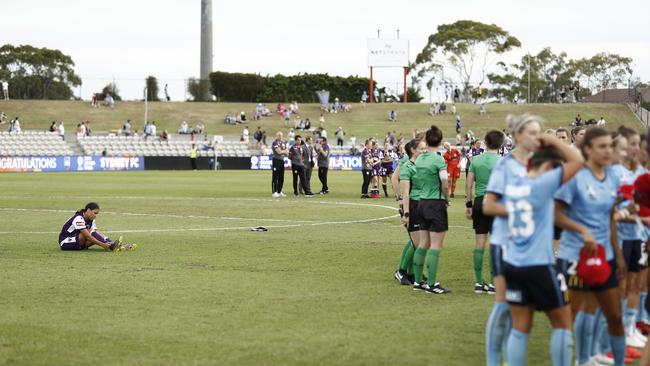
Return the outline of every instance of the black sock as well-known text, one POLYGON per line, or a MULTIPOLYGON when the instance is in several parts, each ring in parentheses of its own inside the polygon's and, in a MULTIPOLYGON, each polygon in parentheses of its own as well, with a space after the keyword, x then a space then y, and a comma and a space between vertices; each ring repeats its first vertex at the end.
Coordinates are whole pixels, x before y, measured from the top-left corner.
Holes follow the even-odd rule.
POLYGON ((386 183, 382 183, 382 186, 385 196, 388 196, 387 189, 387 185, 386 183))

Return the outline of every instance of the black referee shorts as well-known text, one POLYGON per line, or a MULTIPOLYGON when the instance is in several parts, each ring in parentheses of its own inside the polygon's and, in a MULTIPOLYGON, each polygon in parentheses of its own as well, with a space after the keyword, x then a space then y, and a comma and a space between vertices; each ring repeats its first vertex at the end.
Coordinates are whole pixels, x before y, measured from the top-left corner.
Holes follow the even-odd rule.
POLYGON ((472 215, 473 229, 475 230, 475 234, 486 234, 491 233, 492 224, 494 219, 493 216, 488 216, 483 214, 482 210, 483 196, 475 198, 472 208, 472 215))

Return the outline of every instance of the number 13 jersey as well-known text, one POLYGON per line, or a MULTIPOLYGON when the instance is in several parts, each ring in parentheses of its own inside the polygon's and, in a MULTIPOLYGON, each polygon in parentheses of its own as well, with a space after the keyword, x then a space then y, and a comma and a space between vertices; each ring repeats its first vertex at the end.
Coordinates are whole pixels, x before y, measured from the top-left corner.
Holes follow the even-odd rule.
POLYGON ((509 234, 508 244, 504 253, 504 260, 511 265, 518 267, 545 265, 551 265, 555 263, 553 252, 554 194, 560 188, 563 172, 562 168, 556 168, 535 178, 524 176, 512 175, 507 178, 503 198, 508 214, 507 218, 509 234))

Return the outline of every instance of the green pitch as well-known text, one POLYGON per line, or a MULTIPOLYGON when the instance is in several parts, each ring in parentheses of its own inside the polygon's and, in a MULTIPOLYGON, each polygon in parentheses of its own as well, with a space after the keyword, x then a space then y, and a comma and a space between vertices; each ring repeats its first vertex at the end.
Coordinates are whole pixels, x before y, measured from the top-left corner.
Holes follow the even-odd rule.
MULTIPOLYGON (((407 235, 399 225, 394 199, 359 200, 360 172, 330 172, 330 195, 324 197, 271 199, 270 172, 213 172, 152 172, 16 174, 1 174, 0 231, 0 364, 37 365, 210 365, 217 364, 240 365, 481 365, 484 361, 484 328, 494 297, 474 294, 472 262, 473 234, 465 217, 462 189, 450 208, 450 228, 441 257, 439 280, 454 293, 438 296, 414 292, 408 287, 399 286, 392 277, 407 235), (82 252, 60 252, 56 238, 63 223, 88 201, 97 201, 103 209, 98 218, 99 229, 114 237, 121 235, 139 245, 136 252, 111 253, 93 249, 82 252), (267 226, 269 232, 250 232, 252 226, 267 226)), ((549 365, 548 348, 549 324, 540 313, 531 340, 529 364, 549 365)), ((284 192, 291 193, 291 176, 286 174, 284 192)), ((315 175, 312 184, 316 192, 320 187, 315 175)))

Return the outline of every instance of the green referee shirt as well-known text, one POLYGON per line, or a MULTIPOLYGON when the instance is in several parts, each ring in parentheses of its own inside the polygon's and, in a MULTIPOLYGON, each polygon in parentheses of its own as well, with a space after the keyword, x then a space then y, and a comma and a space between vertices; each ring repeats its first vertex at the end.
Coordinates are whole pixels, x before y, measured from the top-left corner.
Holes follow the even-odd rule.
POLYGON ((400 164, 399 181, 410 181, 409 199, 417 202, 420 198, 420 194, 419 189, 416 188, 414 184, 414 178, 416 174, 416 169, 415 164, 407 158, 400 160, 400 164))
POLYGON ((470 167, 470 172, 474 173, 475 181, 475 197, 480 197, 485 195, 490 175, 496 163, 500 160, 500 156, 496 153, 492 152, 486 152, 473 158, 470 167))
POLYGON ((446 199, 441 189, 441 181, 439 175, 439 171, 446 171, 446 164, 443 157, 433 152, 425 152, 418 156, 416 163, 415 187, 419 188, 420 200, 427 199, 446 199))

